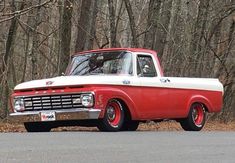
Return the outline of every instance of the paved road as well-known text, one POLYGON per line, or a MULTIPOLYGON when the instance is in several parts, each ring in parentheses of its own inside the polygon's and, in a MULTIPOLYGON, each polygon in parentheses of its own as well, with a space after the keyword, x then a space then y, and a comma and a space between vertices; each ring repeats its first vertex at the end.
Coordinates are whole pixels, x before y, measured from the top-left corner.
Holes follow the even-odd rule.
POLYGON ((168 163, 177 162, 181 163, 184 162, 192 163, 213 162, 213 163, 228 162, 235 163, 235 132, 123 132, 113 133, 91 132, 51 132, 49 133, 14 133, 0 134, 0 162, 20 162, 18 163, 33 162, 61 162, 65 163, 76 162, 105 162, 109 163, 114 162, 120 163, 129 162, 170 162, 168 163))

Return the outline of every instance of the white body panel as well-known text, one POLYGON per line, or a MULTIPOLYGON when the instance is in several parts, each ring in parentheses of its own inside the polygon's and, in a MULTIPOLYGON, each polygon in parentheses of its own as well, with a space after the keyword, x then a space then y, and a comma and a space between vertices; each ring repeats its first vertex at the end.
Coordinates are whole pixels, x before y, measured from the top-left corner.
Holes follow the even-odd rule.
POLYGON ((157 77, 147 78, 133 76, 112 76, 104 75, 106 76, 98 75, 96 76, 94 75, 90 76, 64 76, 46 79, 29 81, 30 82, 25 82, 20 84, 15 87, 15 90, 27 89, 40 88, 59 87, 66 86, 91 85, 93 84, 104 85, 125 85, 136 86, 159 87, 170 88, 181 89, 190 89, 201 90, 218 91, 223 92, 223 87, 221 83, 220 83, 218 79, 202 78, 190 78, 168 77, 157 77), (49 85, 47 84, 48 82, 52 84, 49 85), (165 83, 164 80, 168 80, 165 83), (140 83, 140 78, 141 78, 142 83, 141 81, 140 83), (146 82, 144 82, 145 80, 146 79, 146 82))

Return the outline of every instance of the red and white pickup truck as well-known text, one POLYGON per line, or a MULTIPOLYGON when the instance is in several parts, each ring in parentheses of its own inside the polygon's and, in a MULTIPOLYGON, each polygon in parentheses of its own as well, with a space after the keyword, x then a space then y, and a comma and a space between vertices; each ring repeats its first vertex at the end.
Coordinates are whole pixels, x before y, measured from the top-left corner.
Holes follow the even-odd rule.
POLYGON ((25 127, 28 132, 50 131, 53 128, 61 126, 83 125, 86 126, 96 126, 102 131, 118 131, 127 130, 132 131, 137 129, 140 122, 145 122, 150 120, 157 121, 168 119, 172 119, 179 122, 184 130, 193 131, 198 131, 202 129, 205 123, 207 112, 217 112, 221 111, 222 105, 223 87, 218 79, 194 78, 164 77, 156 52, 151 50, 130 48, 115 48, 111 49, 103 49, 81 52, 73 56, 64 76, 46 79, 29 81, 16 86, 11 97, 12 107, 10 116, 14 118, 18 118, 24 122, 25 127))

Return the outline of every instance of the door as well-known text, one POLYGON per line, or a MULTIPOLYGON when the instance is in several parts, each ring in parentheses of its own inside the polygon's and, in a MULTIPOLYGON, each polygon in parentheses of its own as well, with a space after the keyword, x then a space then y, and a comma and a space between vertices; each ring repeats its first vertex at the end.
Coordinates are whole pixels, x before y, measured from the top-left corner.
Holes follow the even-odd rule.
POLYGON ((170 104, 171 102, 168 97, 168 88, 165 86, 170 82, 165 78, 158 77, 158 75, 156 69, 156 63, 153 59, 151 55, 137 55, 137 74, 139 78, 141 86, 141 100, 142 98, 140 112, 143 119, 152 119, 167 118, 169 114, 170 108, 170 104))

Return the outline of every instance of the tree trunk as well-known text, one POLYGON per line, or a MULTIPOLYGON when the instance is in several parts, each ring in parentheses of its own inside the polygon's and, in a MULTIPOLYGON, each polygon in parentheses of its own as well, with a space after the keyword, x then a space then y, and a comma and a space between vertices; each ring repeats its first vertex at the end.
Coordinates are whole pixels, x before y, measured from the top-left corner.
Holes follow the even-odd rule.
MULTIPOLYGON (((165 48, 167 34, 169 33, 169 25, 171 16, 172 0, 167 0, 162 3, 162 9, 161 13, 160 20, 158 20, 157 25, 158 28, 156 33, 155 34, 155 40, 153 49, 158 51, 158 56, 161 58, 163 54, 164 46, 165 48)), ((158 15, 156 19, 159 17, 158 15)))
POLYGON ((110 39, 111 47, 116 47, 116 32, 115 17, 115 13, 113 0, 108 0, 109 12, 109 18, 110 26, 109 24, 110 28, 110 39))
MULTIPOLYGON (((37 31, 38 27, 41 22, 41 8, 39 7, 34 10, 33 10, 29 13, 33 15, 32 17, 29 17, 28 24, 29 24, 28 31, 29 32, 31 45, 29 49, 27 50, 31 51, 29 53, 30 58, 31 56, 31 79, 33 80, 38 78, 37 73, 38 75, 38 70, 37 66, 38 62, 38 55, 39 51, 38 49, 39 41, 39 37, 37 31)), ((41 0, 33 0, 32 2, 32 6, 35 6, 40 4, 41 2, 41 0)))
POLYGON ((90 0, 82 0, 81 12, 80 17, 78 23, 78 30, 75 48, 75 51, 79 52, 80 51, 87 50, 92 48, 95 35, 95 23, 96 21, 98 1, 90 0))
POLYGON ((172 3, 171 12, 171 16, 170 21, 168 27, 168 34, 166 35, 165 42, 162 54, 160 54, 162 62, 162 66, 164 70, 165 75, 170 76, 174 75, 175 77, 176 75, 176 71, 177 73, 179 72, 177 69, 179 65, 176 64, 178 58, 180 58, 177 53, 177 49, 181 46, 181 33, 182 23, 180 23, 181 5, 181 0, 174 0, 172 3))
POLYGON ((195 77, 199 77, 201 73, 201 66, 202 62, 200 62, 203 58, 203 42, 205 35, 206 26, 208 13, 209 6, 209 2, 211 1, 205 0, 200 0, 200 1, 197 20, 194 27, 194 34, 192 38, 191 45, 191 54, 192 52, 190 59, 190 70, 185 70, 188 71, 188 75, 194 76, 195 77))
MULTIPOLYGON (((3 59, 4 63, 2 72, 4 73, 2 87, 2 91, 3 93, 1 94, 2 104, 2 110, 3 108, 2 117, 3 117, 7 116, 8 110, 9 97, 10 89, 12 89, 13 86, 14 88, 14 84, 12 85, 11 73, 12 74, 16 73, 11 71, 14 70, 13 60, 13 55, 15 42, 16 34, 18 26, 18 21, 19 17, 15 17, 11 20, 10 29, 9 27, 8 35, 6 43, 6 50, 3 59)), ((23 9, 24 5, 24 3, 22 2, 17 3, 14 1, 12 1, 12 12, 22 9, 23 9)), ((13 77, 14 79, 14 74, 13 77)))
POLYGON ((129 0, 124 0, 128 15, 130 23, 130 25, 132 36, 132 46, 134 47, 138 47, 137 32, 135 21, 131 5, 129 0))
POLYGON ((144 44, 144 47, 150 49, 154 49, 156 33, 160 16, 160 12, 161 2, 162 4, 161 0, 150 0, 149 4, 148 13, 147 25, 144 44))
POLYGON ((85 47, 84 45, 85 49, 83 50, 89 50, 93 48, 93 46, 95 38, 96 21, 98 11, 97 7, 98 9, 98 1, 96 0, 97 1, 92 1, 92 4, 90 10, 90 17, 88 27, 87 29, 89 33, 87 35, 85 43, 85 47))
POLYGON ((67 66, 69 61, 70 55, 71 34, 71 29, 72 23, 71 18, 72 20, 73 2, 74 1, 69 0, 65 0, 63 6, 63 12, 59 14, 62 14, 61 29, 60 34, 60 46, 61 44, 59 59, 59 74, 65 72, 67 66))
MULTIPOLYGON (((234 119, 235 115, 235 101, 234 103, 235 95, 235 65, 233 61, 235 56, 233 51, 235 50, 235 26, 235 15, 231 23, 229 33, 228 39, 227 50, 225 54, 223 56, 221 60, 224 61, 220 65, 216 74, 218 78, 220 75, 220 77, 223 81, 224 87, 224 104, 223 108, 224 108, 223 112, 227 113, 225 114, 231 113, 233 116, 234 119), (228 68, 227 69, 228 72, 225 72, 224 68, 228 68)), ((226 118, 232 117, 231 116, 231 115, 226 116, 226 118)))

